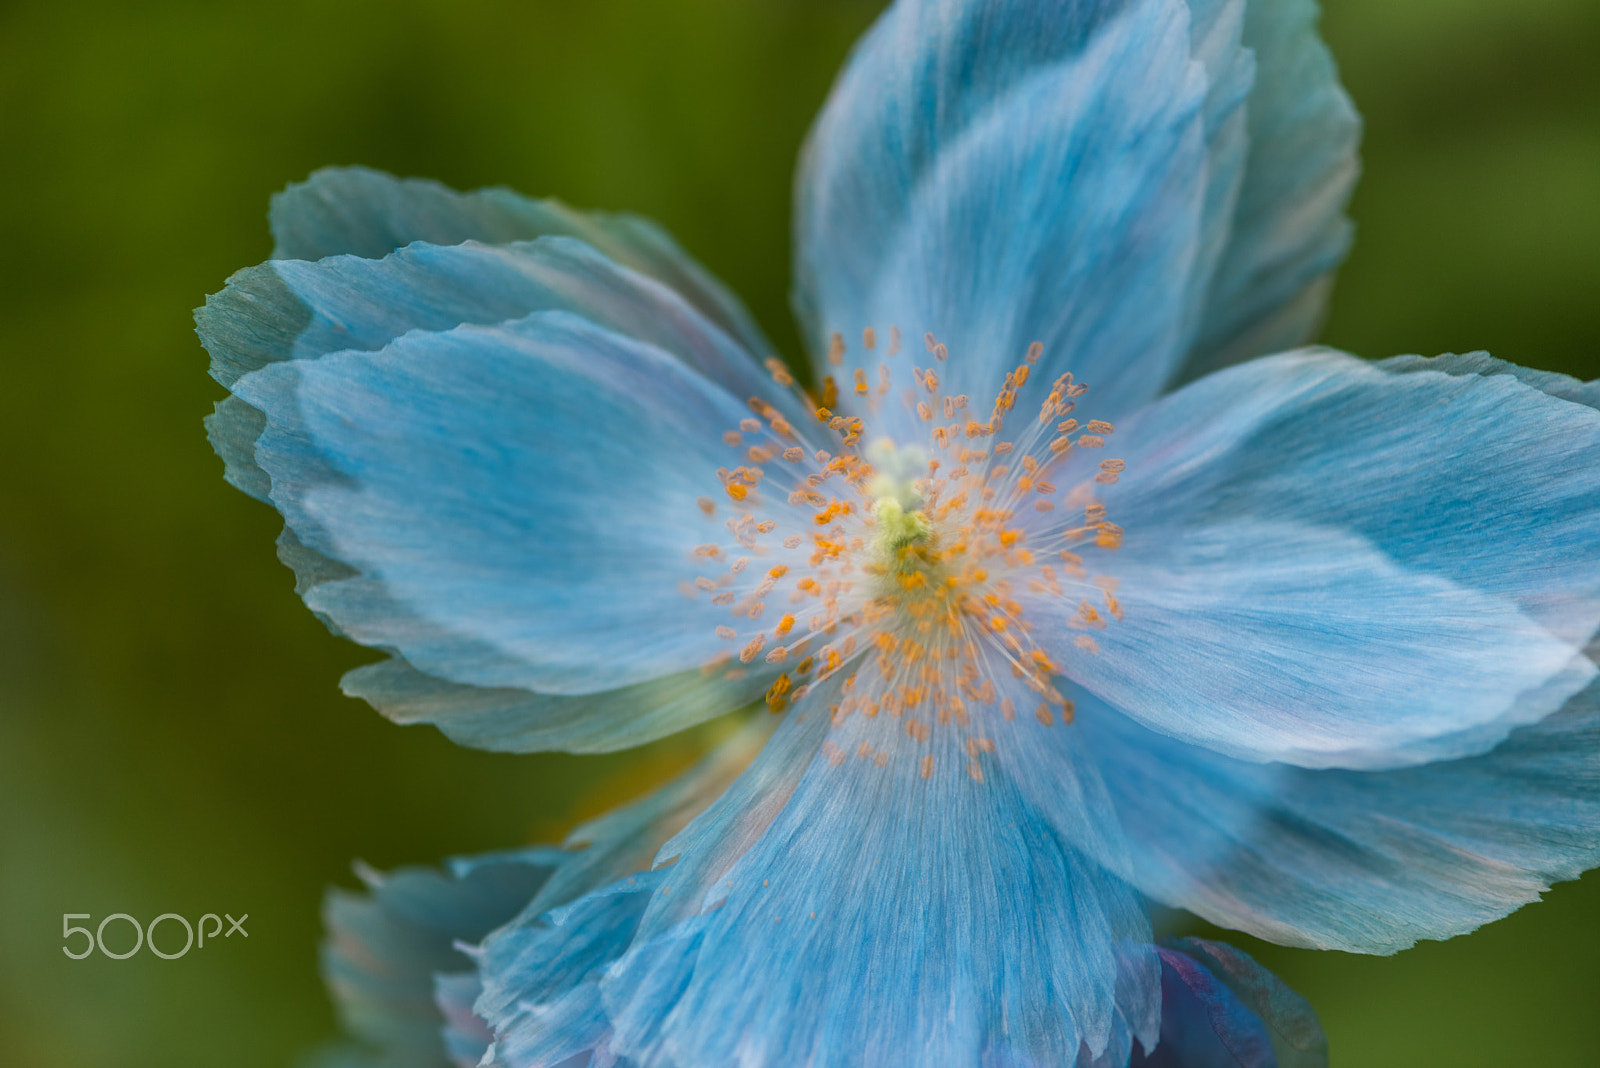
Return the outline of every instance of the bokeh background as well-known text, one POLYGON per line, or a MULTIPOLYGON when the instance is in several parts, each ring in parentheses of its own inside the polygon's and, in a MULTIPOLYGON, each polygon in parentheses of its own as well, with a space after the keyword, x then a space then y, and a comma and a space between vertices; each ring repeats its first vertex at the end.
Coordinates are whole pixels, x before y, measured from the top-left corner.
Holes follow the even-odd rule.
MULTIPOLYGON (((547 838, 686 763, 693 738, 611 757, 497 756, 458 750, 430 728, 397 728, 336 690, 338 676, 371 655, 329 636, 300 604, 273 553, 277 516, 226 486, 199 423, 222 391, 208 379, 189 313, 233 271, 268 255, 267 196, 323 164, 357 162, 468 188, 499 183, 585 207, 636 210, 659 220, 740 293, 783 349, 799 352, 787 309, 789 183, 798 143, 851 42, 880 6, 870 0, 419 0, 135 3, 12 0, 0 4, 0 1065, 38 1068, 280 1068, 337 1030, 315 968, 320 894, 359 856, 382 867, 547 838), (180 959, 67 960, 59 950, 62 913, 249 913, 248 933, 180 959)), ((1356 250, 1343 273, 1325 340, 1365 355, 1481 349, 1537 367, 1600 377, 1600 4, 1580 0, 1328 0, 1324 29, 1368 124, 1356 250)), ((1600 989, 1600 880, 1592 876, 1473 936, 1377 959, 1245 944, 1317 1004, 1342 1066, 1594 1064, 1600 989)))

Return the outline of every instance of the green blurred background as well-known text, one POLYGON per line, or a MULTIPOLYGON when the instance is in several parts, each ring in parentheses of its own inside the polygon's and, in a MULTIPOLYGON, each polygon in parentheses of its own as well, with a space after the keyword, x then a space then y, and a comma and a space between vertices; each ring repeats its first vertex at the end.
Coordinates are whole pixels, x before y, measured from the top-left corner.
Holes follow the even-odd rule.
MULTIPOLYGON (((276 1068, 336 1030, 315 964, 320 896, 357 855, 381 867, 546 838, 687 761, 692 739, 607 758, 496 756, 458 750, 429 728, 399 729, 336 691, 337 676, 371 655, 329 636, 300 604, 273 552, 277 516, 226 486, 199 423, 222 391, 208 379, 189 313, 233 271, 268 255, 267 196, 325 163, 361 163, 468 188, 490 184, 656 217, 742 295, 782 348, 798 351, 787 308, 789 182, 797 146, 849 44, 877 10, 871 0, 678 0, 133 3, 0 3, 0 870, 0 1064, 25 1068, 276 1068), (58 933, 62 912, 200 915, 249 912, 248 933, 178 959, 66 960, 58 933)), ((1368 125, 1356 251, 1343 274, 1326 340, 1367 356, 1486 348, 1518 362, 1595 378, 1600 364, 1600 4, 1579 0, 1329 0, 1325 30, 1368 125)), ((1379 960, 1247 945, 1318 1005, 1342 1066, 1594 1064, 1600 988, 1600 879, 1590 877, 1473 936, 1379 960)))

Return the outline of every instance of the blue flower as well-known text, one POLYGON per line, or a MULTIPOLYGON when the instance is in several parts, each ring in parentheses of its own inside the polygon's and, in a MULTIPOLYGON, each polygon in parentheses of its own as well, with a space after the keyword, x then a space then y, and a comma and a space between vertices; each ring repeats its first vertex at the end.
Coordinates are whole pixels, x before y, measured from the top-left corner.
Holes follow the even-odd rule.
POLYGON ((1600 695, 1590 649, 1600 615, 1600 387, 1474 355, 1372 362, 1305 348, 1350 235, 1342 209, 1355 177, 1358 122, 1315 32, 1312 0, 902 0, 861 41, 810 137, 798 179, 796 303, 814 355, 815 390, 803 393, 737 302, 659 230, 635 217, 588 215, 496 190, 464 195, 363 170, 324 171, 274 200, 275 260, 237 275, 198 315, 215 376, 233 392, 208 423, 231 482, 283 512, 281 549, 309 606, 337 632, 390 654, 344 682, 398 722, 432 722, 461 743, 508 751, 620 749, 762 702, 715 773, 618 814, 604 841, 569 861, 476 950, 477 975, 444 991, 453 1019, 488 1023, 496 1065, 674 1065, 1110 1065, 1158 1047, 1179 994, 1143 911, 1146 896, 1279 943, 1381 953, 1475 929, 1600 861, 1600 695))

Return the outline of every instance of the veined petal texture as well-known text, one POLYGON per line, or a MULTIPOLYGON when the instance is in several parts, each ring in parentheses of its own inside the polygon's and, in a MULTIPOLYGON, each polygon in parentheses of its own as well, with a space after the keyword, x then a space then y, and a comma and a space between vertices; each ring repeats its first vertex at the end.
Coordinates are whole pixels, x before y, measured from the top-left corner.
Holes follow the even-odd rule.
POLYGON ((359 642, 394 649, 427 675, 487 687, 523 688, 553 693, 593 693, 693 669, 722 652, 709 621, 701 628, 683 625, 696 615, 694 549, 714 522, 696 502, 717 487, 718 441, 708 428, 738 425, 745 406, 669 354, 564 312, 540 312, 507 324, 407 335, 376 353, 348 352, 270 365, 238 381, 237 394, 269 417, 255 456, 273 482, 272 499, 304 543, 360 574, 314 587, 306 600, 359 642))
POLYGON ((1099 770, 1125 836, 1131 867, 1122 870, 1145 895, 1277 943, 1388 954, 1425 940, 1465 934, 1534 900, 1553 882, 1574 878, 1600 861, 1600 691, 1593 684, 1558 712, 1519 730, 1486 755, 1386 771, 1314 770, 1284 764, 1241 761, 1146 730, 1087 694, 1079 694, 1076 743, 1099 770))
POLYGON ((1034 341, 1042 341, 1049 360, 1093 383, 1112 415, 1153 396, 1181 356, 1187 289, 1199 246, 1205 198, 1207 81, 1202 64, 1191 58, 1189 12, 1182 0, 1055 4, 1016 0, 996 4, 954 1, 896 3, 860 43, 810 136, 797 181, 797 305, 817 359, 830 350, 834 332, 847 342, 844 363, 820 365, 819 372, 872 371, 877 358, 860 347, 863 328, 907 330, 920 358, 926 331, 947 345, 951 393, 984 394, 1034 341))
POLYGON ((546 1067, 589 1047, 643 1066, 802 1063, 820 1065, 1069 1064, 1111 1054, 1125 1062, 1135 1038, 1153 1047, 1159 1010, 1158 967, 1141 907, 1122 882, 1062 839, 997 770, 986 782, 957 771, 971 759, 958 745, 931 745, 925 763, 897 751, 900 722, 851 718, 852 731, 827 736, 826 718, 789 718, 745 775, 782 804, 752 828, 746 806, 713 807, 665 849, 676 861, 536 921, 528 917, 494 935, 484 949, 485 996, 478 1011, 496 1026, 496 1064, 546 1067), (581 953, 583 983, 552 982, 571 953, 581 953), (677 907, 674 876, 688 866, 696 872, 681 888, 695 893, 677 907), (677 913, 665 926, 649 922, 658 905, 677 913), (945 764, 946 774, 927 776, 929 762, 945 764), (694 852, 716 855, 709 870, 694 852))
POLYGON ((1048 373, 1066 370, 1095 385, 1109 419, 1180 381, 1235 361, 1304 343, 1319 323, 1332 274, 1350 244, 1344 209, 1356 177, 1360 124, 1317 33, 1315 0, 1220 0, 1041 3, 1036 0, 901 0, 859 44, 812 133, 797 182, 796 304, 816 358, 844 351, 835 374, 877 362, 860 344, 863 328, 932 331, 958 358, 952 392, 980 392, 1035 341, 1043 343, 1048 373))
POLYGON ((596 249, 612 261, 661 281, 754 353, 766 357, 771 347, 737 299, 654 222, 635 215, 576 211, 553 199, 532 199, 501 187, 462 193, 427 179, 402 179, 364 167, 330 167, 272 197, 270 220, 275 243, 273 258, 314 260, 345 254, 377 259, 417 241, 449 246, 470 241, 500 245, 547 236, 573 237, 596 249))
MULTIPOLYGON (((1116 428, 1127 471, 1102 497, 1126 529, 1123 546, 1099 565, 1115 580, 1126 619, 1095 635, 1100 654, 1066 658, 1066 673, 1149 728, 1238 757, 1324 767, 1383 768, 1465 756, 1491 749, 1515 727, 1542 719, 1585 686, 1596 673, 1583 651, 1600 620, 1600 412, 1524 384, 1510 374, 1395 373, 1336 353, 1311 351, 1255 361, 1208 377, 1158 402, 1116 428)), ((1067 624, 1060 606, 1044 601, 1039 610, 1067 624)))
MULTIPOLYGON (((769 389, 770 380, 750 353, 667 286, 614 263, 574 238, 546 238, 493 247, 470 241, 451 247, 415 244, 376 260, 341 254, 313 262, 275 261, 241 272, 197 316, 202 337, 214 355, 213 373, 231 387, 241 375, 285 360, 312 360, 341 349, 379 351, 404 333, 444 331, 463 323, 494 324, 536 311, 560 309, 657 346, 740 397, 772 392, 779 408, 798 418, 792 396, 769 389)), ((496 749, 610 749, 648 740, 755 699, 763 688, 757 684, 693 686, 691 679, 649 680, 609 702, 615 710, 629 703, 636 711, 614 717, 596 711, 596 700, 573 705, 554 696, 501 686, 477 690, 456 676, 433 677, 398 659, 385 670, 357 672, 345 685, 400 721, 433 721, 462 743, 496 749)), ((273 483, 256 462, 256 445, 267 420, 262 411, 236 396, 223 401, 207 424, 232 483, 265 500, 273 483)), ((279 552, 296 571, 302 596, 326 581, 357 578, 359 570, 325 552, 330 538, 303 512, 285 532, 279 552)), ((343 478, 312 449, 299 457, 295 478, 299 491, 343 478)), ((288 407, 277 416, 293 423, 292 398, 279 397, 288 407)), ((312 605, 336 631, 338 619, 312 605)))

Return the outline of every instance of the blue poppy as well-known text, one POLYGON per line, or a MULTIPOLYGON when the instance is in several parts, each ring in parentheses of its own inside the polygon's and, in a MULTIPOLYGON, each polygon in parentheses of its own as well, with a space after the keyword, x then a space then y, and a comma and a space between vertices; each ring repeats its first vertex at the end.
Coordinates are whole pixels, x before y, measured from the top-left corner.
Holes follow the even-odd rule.
POLYGON ((358 169, 323 171, 274 199, 275 259, 235 275, 197 316, 216 376, 231 392, 208 424, 230 480, 286 517, 280 549, 310 607, 337 632, 389 655, 344 681, 396 722, 431 722, 463 744, 508 751, 621 749, 754 705, 760 749, 717 790, 664 795, 675 816, 547 884, 476 949, 477 974, 443 1000, 486 1024, 496 1065, 1100 1065, 1160 1050, 1170 960, 1151 942, 1145 897, 1284 944, 1384 953, 1475 929, 1600 858, 1600 692, 1590 651, 1600 617, 1600 387, 1474 355, 1372 362, 1301 345, 1313 331, 1350 232, 1342 210, 1355 177, 1359 122, 1316 35, 1312 0, 901 0, 860 41, 807 142, 797 181, 796 305, 815 360, 803 390, 733 297, 653 225, 489 190, 468 195, 358 169))

